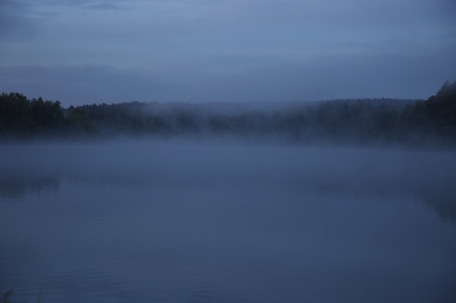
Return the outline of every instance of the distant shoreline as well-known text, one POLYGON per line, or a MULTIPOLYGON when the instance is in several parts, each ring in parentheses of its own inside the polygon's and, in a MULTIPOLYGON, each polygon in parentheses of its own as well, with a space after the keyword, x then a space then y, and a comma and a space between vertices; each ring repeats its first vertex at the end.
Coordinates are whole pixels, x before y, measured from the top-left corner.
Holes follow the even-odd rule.
POLYGON ((57 101, 50 101, 40 98, 31 100, 19 93, 0 94, 0 142, 61 139, 94 140, 120 138, 194 138, 198 139, 231 138, 242 140, 277 140, 283 143, 352 145, 371 146, 452 147, 456 146, 456 82, 450 83, 446 82, 437 93, 426 100, 372 99, 337 100, 316 102, 288 103, 282 106, 250 103, 245 104, 211 103, 194 104, 184 103, 149 103, 133 102, 114 104, 96 104, 65 108, 57 101))

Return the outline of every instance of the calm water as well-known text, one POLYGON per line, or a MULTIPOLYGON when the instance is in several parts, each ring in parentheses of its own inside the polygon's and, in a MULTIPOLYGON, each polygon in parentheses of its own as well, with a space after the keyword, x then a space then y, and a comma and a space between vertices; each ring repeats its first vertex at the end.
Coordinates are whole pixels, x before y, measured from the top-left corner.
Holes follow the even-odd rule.
POLYGON ((408 151, 315 148, 214 142, 123 142, 92 144, 33 144, 0 146, 0 292, 13 289, 12 302, 37 302, 40 293, 42 303, 73 302, 412 302, 456 302, 456 157, 454 152, 408 151))

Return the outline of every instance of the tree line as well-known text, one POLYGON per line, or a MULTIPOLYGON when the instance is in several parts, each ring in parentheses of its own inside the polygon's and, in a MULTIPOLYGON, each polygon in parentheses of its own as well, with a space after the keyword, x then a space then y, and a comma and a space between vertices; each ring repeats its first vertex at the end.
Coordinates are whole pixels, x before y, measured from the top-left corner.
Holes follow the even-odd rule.
POLYGON ((250 107, 239 104, 197 104, 175 103, 170 104, 135 102, 115 104, 93 104, 63 108, 60 102, 39 99, 30 99, 19 93, 4 93, 0 95, 0 138, 77 137, 97 138, 101 137, 124 136, 223 136, 265 138, 275 138, 300 142, 320 142, 372 144, 379 143, 397 143, 424 144, 431 141, 439 144, 456 145, 456 82, 447 82, 432 96, 425 100, 369 99, 357 99, 294 103, 279 107, 250 107))

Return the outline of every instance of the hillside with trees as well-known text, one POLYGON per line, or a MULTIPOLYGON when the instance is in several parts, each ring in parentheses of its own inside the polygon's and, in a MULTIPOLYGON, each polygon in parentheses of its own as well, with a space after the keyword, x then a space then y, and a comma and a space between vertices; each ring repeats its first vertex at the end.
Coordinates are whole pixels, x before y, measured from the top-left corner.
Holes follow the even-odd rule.
POLYGON ((0 139, 59 138, 85 137, 90 138, 106 138, 119 136, 225 136, 247 138, 277 139, 305 143, 324 142, 340 144, 402 144, 420 145, 431 143, 456 146, 456 82, 446 82, 437 93, 426 100, 366 99, 291 103, 281 106, 273 106, 254 104, 221 104, 149 103, 133 102, 117 104, 95 104, 63 108, 59 101, 46 101, 41 98, 31 100, 19 93, 4 93, 0 95, 0 139))

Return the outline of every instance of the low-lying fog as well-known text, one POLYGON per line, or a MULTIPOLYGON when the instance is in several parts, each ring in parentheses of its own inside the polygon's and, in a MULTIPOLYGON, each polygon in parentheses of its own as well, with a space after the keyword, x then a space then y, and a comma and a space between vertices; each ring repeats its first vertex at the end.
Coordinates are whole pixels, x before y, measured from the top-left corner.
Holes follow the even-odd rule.
POLYGON ((175 140, 118 140, 95 143, 20 143, 0 146, 0 240, 3 244, 0 253, 0 291, 16 290, 11 298, 33 302, 41 290, 44 302, 80 302, 97 298, 97 302, 281 302, 453 302, 456 271, 456 159, 454 151, 326 147, 237 142, 224 140, 209 141, 175 140))
POLYGON ((453 194, 456 190, 454 183, 456 179, 456 157, 453 151, 384 149, 341 147, 325 147, 290 145, 259 144, 221 140, 217 141, 166 140, 118 140, 118 141, 95 143, 45 143, 13 144, 0 147, 2 158, 0 162, 1 177, 4 185, 7 180, 32 180, 51 176, 78 181, 117 184, 127 184, 133 186, 148 186, 197 184, 203 186, 284 186, 304 188, 311 191, 320 191, 342 193, 404 194, 413 196, 453 194))

